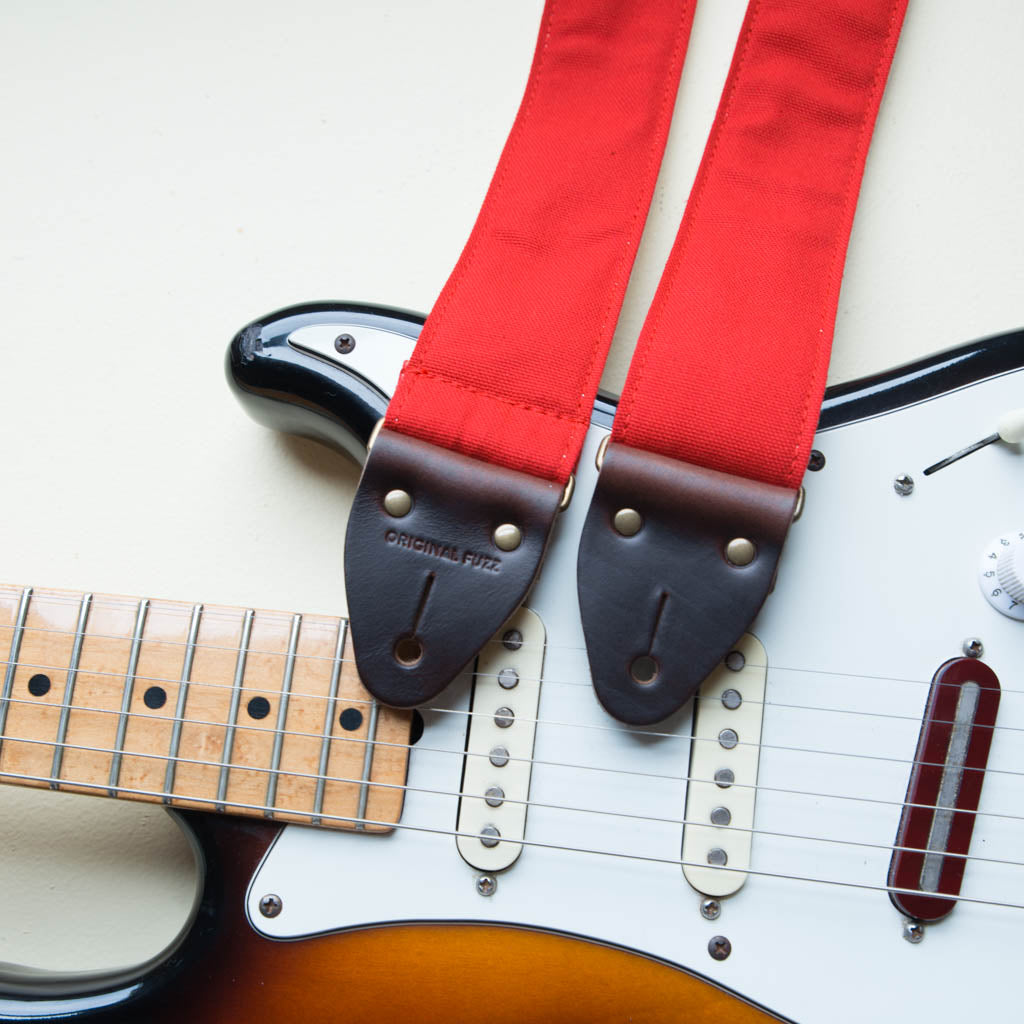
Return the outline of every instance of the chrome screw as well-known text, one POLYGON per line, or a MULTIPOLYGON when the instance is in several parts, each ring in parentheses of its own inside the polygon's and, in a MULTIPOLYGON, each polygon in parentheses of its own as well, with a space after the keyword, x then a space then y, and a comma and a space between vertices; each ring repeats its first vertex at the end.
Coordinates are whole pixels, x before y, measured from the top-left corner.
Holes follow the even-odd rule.
POLYGON ((708 951, 713 960, 719 961, 723 961, 728 958, 731 953, 731 942, 724 936, 716 935, 708 942, 708 951))
POLYGON ((352 352, 356 345, 356 339, 350 334, 346 333, 342 333, 335 339, 334 344, 335 349, 341 354, 348 354, 352 352))
POLYGON ((701 901, 700 906, 700 912, 702 917, 707 920, 717 920, 721 913, 721 904, 718 899, 708 898, 701 901))
POLYGON ((492 896, 495 892, 497 887, 497 877, 490 875, 479 875, 476 880, 476 887, 477 891, 481 896, 488 897, 492 896))
POLYGON ((984 654, 984 647, 982 641, 974 636, 963 640, 962 649, 964 655, 969 658, 981 658, 984 654))
POLYGON ((279 915, 283 908, 283 903, 280 897, 275 894, 265 894, 260 900, 258 905, 261 914, 267 918, 273 918, 279 915))
POLYGON ((896 493, 901 496, 908 496, 914 491, 914 480, 909 474, 900 474, 894 479, 893 486, 896 493))
POLYGON ((908 942, 912 944, 918 944, 923 940, 925 931, 923 923, 912 919, 905 919, 903 929, 903 938, 908 942))

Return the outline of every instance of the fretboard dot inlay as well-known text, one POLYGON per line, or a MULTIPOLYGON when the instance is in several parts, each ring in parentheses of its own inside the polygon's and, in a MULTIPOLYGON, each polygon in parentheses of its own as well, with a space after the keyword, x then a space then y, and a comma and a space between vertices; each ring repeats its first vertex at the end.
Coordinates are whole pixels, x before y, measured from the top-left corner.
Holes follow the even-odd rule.
POLYGON ((270 702, 264 697, 254 697, 247 703, 247 711, 250 717, 254 719, 263 719, 270 713, 270 702))
POLYGON ((163 707, 166 702, 167 697, 166 692, 162 687, 156 686, 151 686, 144 692, 143 701, 147 707, 154 710, 163 707))
POLYGON ((51 689, 51 680, 46 674, 35 674, 29 679, 28 686, 29 691, 33 696, 40 697, 46 694, 51 689))
POLYGON ((341 713, 339 721, 342 728, 348 731, 355 731, 362 725, 363 719, 363 715, 361 711, 355 708, 347 708, 341 713))

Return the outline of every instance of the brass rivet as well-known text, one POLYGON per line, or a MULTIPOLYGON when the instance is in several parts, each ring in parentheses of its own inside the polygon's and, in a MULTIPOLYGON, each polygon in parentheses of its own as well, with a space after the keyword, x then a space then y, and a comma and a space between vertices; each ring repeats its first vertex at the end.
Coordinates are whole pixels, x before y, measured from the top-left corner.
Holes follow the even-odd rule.
POLYGON ((515 524, 505 523, 496 528, 493 535, 493 542, 500 549, 504 551, 512 551, 519 547, 522 541, 522 532, 515 524))
POLYGON ((613 524, 616 531, 623 536, 628 537, 633 536, 638 533, 643 524, 643 519, 639 512, 631 508, 623 508, 616 512, 613 520, 613 524))
POLYGON ((746 538, 739 537, 732 540, 727 544, 725 553, 728 561, 735 566, 747 566, 754 560, 756 553, 756 548, 753 542, 746 538))
POLYGON ((408 514, 412 507, 412 499, 410 494, 403 490, 399 489, 395 489, 390 491, 385 495, 383 503, 387 513, 393 517, 400 518, 408 514))

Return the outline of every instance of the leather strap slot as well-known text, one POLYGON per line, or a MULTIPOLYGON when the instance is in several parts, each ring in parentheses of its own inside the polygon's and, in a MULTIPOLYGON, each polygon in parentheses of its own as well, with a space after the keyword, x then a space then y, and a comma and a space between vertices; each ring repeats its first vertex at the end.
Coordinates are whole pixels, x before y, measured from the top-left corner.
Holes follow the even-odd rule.
POLYGON ((594 687, 603 706, 620 721, 640 725, 659 722, 684 705, 750 625, 774 583, 779 557, 797 501, 797 491, 711 470, 613 442, 609 445, 581 538, 578 563, 579 600, 594 687), (753 559, 740 565, 752 550, 753 559))
POLYGON ((471 458, 385 428, 377 437, 367 461, 350 516, 346 542, 345 567, 353 642, 363 683, 377 699, 394 707, 411 707, 434 697, 462 670, 522 602, 539 568, 564 489, 558 484, 471 458))

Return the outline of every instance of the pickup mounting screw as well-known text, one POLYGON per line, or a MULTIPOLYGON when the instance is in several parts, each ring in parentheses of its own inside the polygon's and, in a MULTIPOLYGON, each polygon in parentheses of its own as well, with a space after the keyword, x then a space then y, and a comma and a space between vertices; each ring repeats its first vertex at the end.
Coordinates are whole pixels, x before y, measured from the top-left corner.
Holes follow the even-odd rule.
POLYGON ((335 338, 334 345, 335 349, 341 354, 348 354, 352 352, 356 345, 356 340, 350 333, 342 333, 335 338))
POLYGON ((492 896, 495 892, 497 887, 497 880, 495 876, 489 875, 479 875, 476 880, 476 887, 477 891, 481 896, 488 897, 492 896))
POLYGON ((283 903, 280 897, 275 894, 265 894, 260 900, 258 905, 260 913, 267 918, 273 918, 279 915, 283 908, 283 903))
POLYGON ((719 900, 711 898, 706 898, 700 902, 700 912, 703 918, 707 920, 715 920, 721 915, 721 904, 719 900))
POLYGON ((908 496, 914 491, 914 480, 909 474, 900 474, 894 479, 893 486, 896 493, 901 496, 908 496))
POLYGON ((718 935, 711 938, 708 944, 708 951, 711 957, 717 961, 723 961, 728 958, 731 953, 731 942, 724 936, 718 935))
POLYGON ((982 641, 975 637, 971 637, 964 640, 962 647, 963 654, 969 658, 981 658, 984 654, 984 647, 982 641))
POLYGON ((925 931, 923 923, 910 919, 904 921, 903 932, 903 938, 908 942, 912 944, 918 944, 923 940, 925 931))

